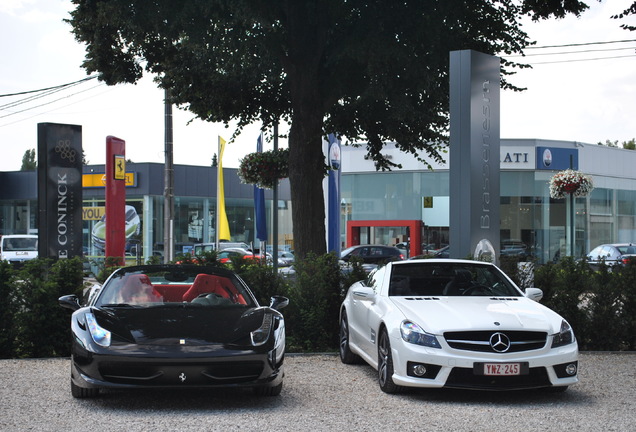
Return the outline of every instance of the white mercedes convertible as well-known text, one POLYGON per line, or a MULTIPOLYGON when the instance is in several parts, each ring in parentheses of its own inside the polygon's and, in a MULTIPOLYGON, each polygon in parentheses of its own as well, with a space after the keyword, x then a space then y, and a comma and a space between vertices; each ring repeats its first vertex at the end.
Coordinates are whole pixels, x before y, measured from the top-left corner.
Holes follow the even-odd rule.
POLYGON ((536 388, 548 388, 554 391, 565 391, 568 386, 578 382, 578 348, 572 328, 560 315, 538 303, 544 294, 538 288, 527 288, 524 292, 495 265, 477 261, 445 259, 424 259, 391 262, 371 273, 367 279, 354 284, 349 289, 340 311, 340 357, 343 363, 349 364, 364 360, 378 371, 378 382, 383 392, 394 393, 405 387, 442 387, 490 390, 514 390, 536 388))

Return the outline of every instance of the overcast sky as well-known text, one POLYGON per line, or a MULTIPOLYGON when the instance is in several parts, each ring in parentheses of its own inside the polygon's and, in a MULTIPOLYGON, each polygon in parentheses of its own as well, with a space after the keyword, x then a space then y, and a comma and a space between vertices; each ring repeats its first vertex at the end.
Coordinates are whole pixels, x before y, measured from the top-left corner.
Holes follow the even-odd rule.
MULTIPOLYGON (((529 23, 523 27, 537 43, 537 47, 569 45, 555 48, 528 49, 526 61, 534 68, 522 71, 511 79, 513 83, 528 90, 521 93, 501 91, 501 138, 535 138, 575 141, 594 144, 608 140, 623 142, 636 137, 636 33, 624 30, 610 16, 620 12, 631 4, 632 0, 607 0, 601 3, 587 0, 591 7, 580 19, 572 18, 529 23)), ((2 148, 0 171, 19 170, 25 150, 37 148, 37 124, 43 122, 77 124, 82 126, 84 152, 90 164, 104 164, 106 136, 111 135, 126 140, 126 157, 135 162, 164 162, 164 92, 157 88, 149 76, 136 85, 120 85, 109 87, 94 80, 25 103, 26 99, 40 94, 30 94, 0 98, 0 144, 2 148)), ((69 0, 0 0, 0 36, 1 40, 0 95, 42 89, 80 80, 88 76, 80 66, 84 58, 84 47, 75 41, 64 19, 73 6, 69 0)), ((217 152, 217 135, 229 139, 234 129, 195 120, 192 114, 174 109, 174 164, 210 165, 213 154, 217 152)), ((255 150, 258 129, 256 125, 248 129, 225 151, 224 167, 237 167, 240 158, 255 150)), ((630 17, 628 23, 636 26, 636 17, 630 17)))

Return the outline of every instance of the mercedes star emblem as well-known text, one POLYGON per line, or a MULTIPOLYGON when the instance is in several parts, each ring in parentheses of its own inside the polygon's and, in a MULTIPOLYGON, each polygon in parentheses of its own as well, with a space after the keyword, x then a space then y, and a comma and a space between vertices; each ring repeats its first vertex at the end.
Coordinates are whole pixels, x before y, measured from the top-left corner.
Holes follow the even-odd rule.
POLYGON ((502 333, 498 332, 493 334, 490 338, 490 345, 494 351, 502 353, 508 351, 511 345, 511 341, 510 341, 509 337, 502 333))

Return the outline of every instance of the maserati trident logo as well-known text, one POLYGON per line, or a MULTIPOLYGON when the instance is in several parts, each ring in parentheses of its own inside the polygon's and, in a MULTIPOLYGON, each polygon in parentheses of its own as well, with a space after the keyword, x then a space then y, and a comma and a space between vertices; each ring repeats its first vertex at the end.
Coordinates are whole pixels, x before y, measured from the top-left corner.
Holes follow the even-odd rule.
POLYGON ((183 372, 182 371, 178 377, 179 380, 183 383, 185 382, 187 378, 185 373, 183 372))
POLYGON ((498 332, 492 334, 489 341, 491 346, 494 351, 502 353, 508 351, 511 345, 511 341, 510 341, 509 337, 502 333, 498 332))

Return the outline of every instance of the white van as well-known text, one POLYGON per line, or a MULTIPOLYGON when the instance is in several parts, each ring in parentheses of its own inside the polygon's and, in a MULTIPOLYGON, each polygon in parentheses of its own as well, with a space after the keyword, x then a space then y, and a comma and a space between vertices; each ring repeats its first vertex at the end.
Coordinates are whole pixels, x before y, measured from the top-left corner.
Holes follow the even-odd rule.
MULTIPOLYGON (((197 256, 205 252, 215 251, 216 247, 216 243, 198 243, 200 244, 195 244, 191 255, 197 256)), ((219 251, 231 248, 238 248, 248 250, 250 250, 250 246, 243 242, 228 242, 224 241, 219 243, 219 251)))
POLYGON ((13 264, 23 264, 24 262, 38 257, 38 235, 33 235, 21 234, 19 235, 5 235, 0 238, 0 259, 8 261, 13 264))

